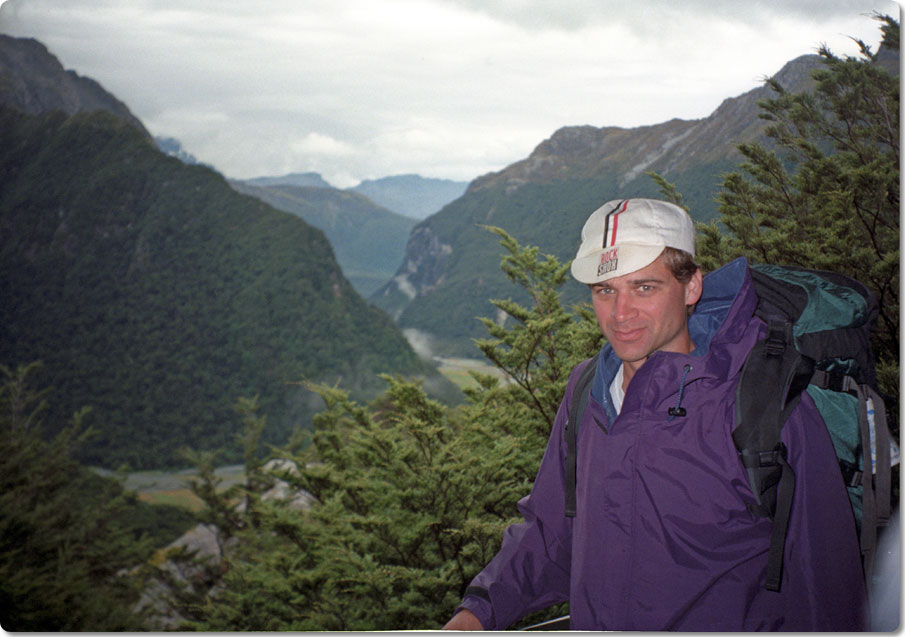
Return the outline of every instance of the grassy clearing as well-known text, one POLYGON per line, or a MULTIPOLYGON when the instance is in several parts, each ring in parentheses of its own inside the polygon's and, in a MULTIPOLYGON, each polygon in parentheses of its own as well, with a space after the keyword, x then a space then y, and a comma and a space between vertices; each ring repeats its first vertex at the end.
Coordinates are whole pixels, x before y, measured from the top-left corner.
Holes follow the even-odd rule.
POLYGON ((477 387, 476 383, 469 373, 470 371, 474 371, 495 376, 505 380, 506 376, 500 369, 483 360, 462 358, 440 358, 436 358, 439 364, 438 368, 441 374, 454 383, 461 389, 477 387))
MULTIPOLYGON (((124 488, 137 494, 140 500, 149 503, 176 506, 191 512, 197 512, 203 508, 203 502, 191 492, 190 481, 198 478, 197 470, 192 469, 184 470, 151 470, 134 472, 127 474, 123 483, 124 488)), ((217 468, 215 474, 221 481, 218 488, 225 489, 244 480, 244 465, 230 465, 217 468)), ((102 475, 109 476, 114 474, 108 470, 93 468, 102 475)))
POLYGON ((189 511, 195 513, 201 511, 204 507, 203 501, 194 494, 189 488, 184 489, 177 489, 139 492, 138 495, 139 500, 155 505, 164 505, 175 506, 189 511))

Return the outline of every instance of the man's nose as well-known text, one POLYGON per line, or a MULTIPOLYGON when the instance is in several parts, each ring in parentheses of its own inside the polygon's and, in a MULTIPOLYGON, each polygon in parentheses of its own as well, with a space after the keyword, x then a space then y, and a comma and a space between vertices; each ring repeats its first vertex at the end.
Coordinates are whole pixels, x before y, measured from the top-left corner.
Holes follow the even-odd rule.
POLYGON ((635 307, 630 296, 626 294, 617 294, 613 304, 611 314, 614 319, 618 321, 624 320, 631 317, 635 311, 635 307))

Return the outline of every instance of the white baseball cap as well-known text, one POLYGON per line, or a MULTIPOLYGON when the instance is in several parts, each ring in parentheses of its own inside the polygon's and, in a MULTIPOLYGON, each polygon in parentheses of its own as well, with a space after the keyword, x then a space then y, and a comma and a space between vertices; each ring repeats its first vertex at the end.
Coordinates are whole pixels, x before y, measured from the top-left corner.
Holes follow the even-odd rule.
POLYGON ((663 201, 648 199, 611 200, 593 212, 584 225, 581 235, 581 245, 571 265, 571 272, 574 278, 585 284, 594 284, 639 270, 653 263, 667 246, 681 250, 695 256, 695 232, 693 222, 685 210, 678 206, 663 201))

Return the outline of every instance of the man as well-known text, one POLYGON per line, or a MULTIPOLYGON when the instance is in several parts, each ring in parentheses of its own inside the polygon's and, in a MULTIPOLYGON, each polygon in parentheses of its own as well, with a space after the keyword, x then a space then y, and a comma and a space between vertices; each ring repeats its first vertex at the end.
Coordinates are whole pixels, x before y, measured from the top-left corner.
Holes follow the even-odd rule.
POLYGON ((611 201, 592 213, 582 229, 582 242, 570 271, 577 280, 590 286, 594 310, 607 343, 598 359, 589 402, 578 435, 576 516, 564 516, 564 433, 576 380, 585 363, 574 368, 531 494, 518 504, 525 521, 507 528, 499 554, 473 580, 447 629, 504 629, 527 614, 568 600, 572 630, 784 631, 865 630, 866 598, 855 522, 829 437, 806 393, 782 430, 796 481, 780 591, 765 589, 765 575, 772 523, 750 514, 746 505, 755 501, 732 439, 735 388, 746 356, 766 329, 754 312, 756 300, 746 261, 739 259, 703 278, 695 262, 693 221, 680 207, 654 200, 611 201))

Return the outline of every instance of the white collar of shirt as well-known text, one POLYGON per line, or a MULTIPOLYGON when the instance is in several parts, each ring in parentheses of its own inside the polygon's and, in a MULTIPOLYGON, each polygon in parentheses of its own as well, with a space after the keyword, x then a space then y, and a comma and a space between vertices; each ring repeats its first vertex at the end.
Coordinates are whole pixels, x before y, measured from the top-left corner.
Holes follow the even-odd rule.
POLYGON ((623 365, 619 365, 617 372, 609 388, 610 393, 616 413, 620 414, 625 394, 623 387, 623 365))

